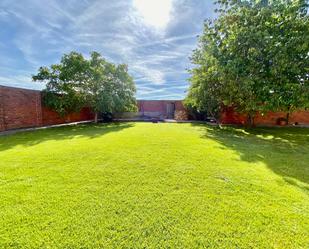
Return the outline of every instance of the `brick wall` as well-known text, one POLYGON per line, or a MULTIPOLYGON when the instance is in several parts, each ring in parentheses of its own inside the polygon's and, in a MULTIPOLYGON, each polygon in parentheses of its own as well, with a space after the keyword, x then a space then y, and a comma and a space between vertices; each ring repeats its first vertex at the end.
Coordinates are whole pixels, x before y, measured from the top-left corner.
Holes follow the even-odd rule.
POLYGON ((40 91, 17 88, 10 87, 0 86, 0 131, 22 128, 34 127, 38 127, 44 125, 49 125, 88 120, 94 118, 89 109, 85 108, 79 113, 75 113, 68 115, 64 117, 61 117, 54 111, 42 106, 41 101, 41 93, 40 91))
POLYGON ((25 127, 42 126, 42 117, 41 96, 41 92, 33 90, 28 90, 17 88, 6 87, 0 86, 0 102, 1 110, 0 114, 1 130, 7 130, 25 127))
MULTIPOLYGON (((49 125, 81 121, 93 119, 93 115, 88 108, 83 108, 80 113, 73 113, 63 117, 60 116, 54 111, 42 106, 41 101, 41 91, 23 89, 10 87, 0 86, 0 131, 22 128, 32 127, 36 127, 44 125, 49 125)), ((138 102, 139 113, 162 113, 163 116, 167 114, 167 104, 171 103, 175 103, 175 117, 181 117, 178 119, 186 119, 186 110, 181 100, 139 100, 138 102)), ((245 124, 246 120, 246 116, 236 113, 233 108, 224 108, 221 114, 221 123, 226 124, 245 124)), ((255 119, 255 123, 258 125, 276 125, 278 118, 287 116, 286 114, 281 112, 270 112, 265 115, 258 114, 255 119)), ((301 125, 304 124, 309 125, 309 111, 299 111, 291 114, 290 117, 290 124, 295 124, 296 122, 301 125)))
POLYGON ((138 100, 137 103, 138 107, 138 111, 141 113, 160 113, 163 117, 166 116, 167 116, 167 105, 171 103, 175 104, 175 112, 181 111, 185 111, 185 109, 183 104, 181 100, 138 100))
MULTIPOLYGON (((224 108, 221 114, 220 122, 223 124, 232 124, 241 125, 245 124, 247 119, 245 115, 242 115, 234 111, 235 110, 231 107, 226 107, 228 108, 224 108)), ((286 113, 282 112, 268 112, 267 114, 263 115, 262 115, 258 113, 255 118, 255 124, 258 125, 277 125, 277 122, 278 118, 284 118, 286 117, 286 113)), ((301 125, 309 125, 309 111, 297 111, 291 114, 289 118, 289 124, 293 124, 297 123, 301 125)))
POLYGON ((42 121, 43 125, 49 125, 66 123, 75 122, 81 121, 94 119, 94 115, 91 112, 89 108, 84 108, 78 113, 72 113, 67 115, 63 117, 59 116, 60 115, 56 112, 46 107, 42 107, 42 121))
POLYGON ((234 111, 235 110, 231 107, 223 107, 220 116, 220 123, 225 124, 230 124, 241 125, 245 124, 246 120, 246 118, 245 116, 238 113, 234 111))

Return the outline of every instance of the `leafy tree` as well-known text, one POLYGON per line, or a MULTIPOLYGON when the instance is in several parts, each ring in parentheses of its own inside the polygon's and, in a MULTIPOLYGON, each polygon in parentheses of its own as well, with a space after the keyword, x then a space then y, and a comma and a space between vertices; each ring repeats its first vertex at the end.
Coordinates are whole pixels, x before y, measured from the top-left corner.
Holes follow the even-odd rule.
POLYGON ((56 110, 59 114, 64 115, 71 112, 77 111, 86 106, 92 109, 95 115, 95 122, 98 122, 98 113, 129 111, 136 110, 136 105, 135 94, 136 90, 133 78, 129 75, 127 66, 123 64, 118 65, 108 62, 97 52, 92 52, 89 60, 85 59, 82 54, 72 52, 69 54, 65 54, 62 58, 60 63, 46 67, 39 68, 38 74, 33 76, 34 81, 46 82, 46 89, 43 91, 44 95, 44 103, 48 106, 56 110))
MULTIPOLYGON (((220 97, 218 94, 218 88, 215 86, 221 83, 217 81, 217 78, 214 72, 210 66, 206 71, 205 66, 201 66, 192 70, 192 77, 190 78, 191 86, 186 99, 185 98, 185 102, 186 107, 194 113, 206 113, 207 116, 211 116, 219 120, 220 112, 220 97)), ((205 60, 205 64, 209 65, 208 64, 205 60)))
POLYGON ((218 109, 221 104, 233 106, 237 111, 248 115, 248 123, 252 124, 257 111, 263 113, 270 111, 285 111, 290 112, 296 109, 308 107, 309 97, 308 85, 309 81, 309 29, 308 4, 306 0, 220 0, 218 9, 219 17, 213 21, 209 20, 205 22, 203 34, 200 38, 198 47, 194 52, 191 59, 196 66, 191 71, 191 86, 187 98, 187 102, 193 103, 200 108, 210 106, 212 110, 218 109))

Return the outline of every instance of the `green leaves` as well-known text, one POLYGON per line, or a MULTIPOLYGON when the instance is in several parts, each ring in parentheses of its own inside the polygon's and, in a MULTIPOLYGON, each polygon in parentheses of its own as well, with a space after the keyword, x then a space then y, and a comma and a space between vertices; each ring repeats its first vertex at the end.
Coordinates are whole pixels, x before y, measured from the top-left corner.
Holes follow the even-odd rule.
POLYGON ((191 87, 186 101, 193 103, 200 108, 207 109, 210 103, 214 103, 214 97, 220 103, 235 107, 240 112, 253 114, 258 111, 265 112, 271 110, 291 110, 291 105, 295 109, 308 107, 309 97, 308 93, 309 67, 309 16, 304 14, 308 9, 308 3, 302 0, 294 1, 259 1, 249 0, 245 1, 223 0, 218 2, 220 16, 212 22, 207 20, 204 25, 204 31, 200 39, 198 47, 194 52, 191 59, 196 66, 191 72, 191 87))
POLYGON ((55 110, 62 115, 79 110, 85 106, 90 107, 94 113, 103 112, 113 112, 135 110, 136 106, 135 93, 136 91, 133 79, 128 73, 128 66, 123 64, 118 65, 108 62, 97 52, 92 52, 89 60, 85 59, 82 54, 75 52, 69 54, 65 54, 62 58, 60 64, 51 65, 50 68, 44 67, 39 68, 38 74, 33 76, 34 81, 46 82, 46 88, 43 92, 44 96, 44 103, 49 107, 55 110))

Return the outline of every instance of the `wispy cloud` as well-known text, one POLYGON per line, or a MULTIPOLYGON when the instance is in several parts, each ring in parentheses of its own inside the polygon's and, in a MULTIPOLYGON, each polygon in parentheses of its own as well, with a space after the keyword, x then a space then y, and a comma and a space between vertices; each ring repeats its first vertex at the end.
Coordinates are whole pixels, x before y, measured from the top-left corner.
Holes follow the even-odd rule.
POLYGON ((214 15, 212 1, 188 0, 120 0, 116 1, 102 0, 51 0, 42 2, 41 0, 1 0, 0 5, 0 24, 2 28, 0 39, 0 84, 37 88, 43 87, 36 83, 31 82, 31 77, 40 65, 49 65, 58 61, 63 53, 67 53, 73 50, 80 52, 86 55, 95 50, 100 52, 106 58, 116 63, 128 63, 130 72, 137 82, 137 98, 157 99, 168 98, 183 98, 188 85, 187 81, 188 75, 186 71, 191 65, 188 58, 196 45, 196 37, 202 30, 203 19, 214 15))
POLYGON ((44 84, 43 83, 39 83, 29 84, 29 77, 24 75, 24 74, 19 75, 13 74, 15 75, 8 75, 7 77, 3 77, 1 75, 0 78, 1 85, 8 86, 24 88, 28 89, 32 89, 41 90, 44 88, 44 84))

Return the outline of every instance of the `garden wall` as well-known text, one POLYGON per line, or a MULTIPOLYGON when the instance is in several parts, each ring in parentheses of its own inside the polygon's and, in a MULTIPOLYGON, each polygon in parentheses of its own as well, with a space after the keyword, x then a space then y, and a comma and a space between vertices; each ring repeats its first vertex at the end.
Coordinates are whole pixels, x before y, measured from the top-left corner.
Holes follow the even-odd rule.
POLYGON ((82 121, 90 120, 94 119, 94 115, 91 112, 89 108, 84 108, 78 113, 72 113, 62 117, 56 112, 48 108, 44 107, 42 107, 42 124, 45 125, 50 125, 66 123, 82 121))
POLYGON ((160 112, 166 115, 167 114, 167 110, 166 105, 170 103, 173 103, 175 106, 175 110, 185 110, 185 108, 182 102, 182 100, 138 100, 137 102, 139 111, 142 112, 160 112))
MULTIPOLYGON (((246 119, 247 119, 245 115, 242 115, 234 111, 234 109, 230 107, 226 108, 224 108, 221 114, 220 122, 223 124, 228 124, 243 125, 246 123, 246 119)), ((255 124, 260 126, 267 125, 265 126, 272 125, 278 125, 277 120, 280 118, 285 118, 287 113, 283 112, 268 112, 268 113, 264 115, 258 114, 255 118, 255 124)), ((289 118, 289 124, 292 125, 298 124, 299 125, 309 125, 309 113, 308 109, 303 111, 298 111, 291 114, 289 118)))
MULTIPOLYGON (((84 108, 78 113, 70 114, 64 117, 60 116, 54 111, 42 106, 41 92, 40 91, 9 87, 4 86, 0 86, 0 131, 22 128, 35 127, 65 123, 90 120, 93 119, 93 115, 88 108, 84 108)), ((144 116, 161 116, 166 119, 168 107, 169 103, 174 105, 174 118, 178 120, 187 120, 187 112, 181 100, 137 100, 139 112, 135 115, 144 116)), ((220 120, 222 124, 229 124, 242 125, 247 121, 245 116, 235 112, 233 108, 224 108, 221 114, 221 118, 220 120)), ((276 125, 278 118, 286 117, 286 113, 280 112, 270 112, 265 115, 258 114, 255 120, 256 125, 276 125)), ((289 122, 290 124, 309 125, 309 111, 299 111, 291 114, 289 122)))
POLYGON ((139 114, 142 115, 148 116, 152 116, 156 117, 159 116, 162 118, 168 118, 169 114, 168 113, 168 105, 171 104, 173 105, 174 113, 174 118, 178 118, 176 117, 181 113, 186 112, 186 110, 182 102, 182 100, 138 100, 137 102, 139 114))
POLYGON ((137 112, 131 112, 117 113, 113 116, 117 119, 121 119, 142 120, 147 120, 147 118, 157 118, 164 119, 173 118, 177 120, 188 120, 188 114, 181 100, 137 100, 137 104, 138 110, 137 112), (169 108, 169 105, 172 105, 172 109, 169 108))
POLYGON ((41 94, 39 91, 31 90, 27 90, 18 88, 6 87, 0 86, 0 131, 15 129, 23 127, 27 127, 42 126, 42 115, 41 98, 41 94))
POLYGON ((17 88, 2 86, 0 86, 0 131, 22 128, 35 127, 72 122, 88 120, 94 118, 89 109, 85 108, 79 113, 75 113, 68 115, 64 117, 61 117, 54 111, 42 106, 41 93, 40 91, 17 88))

